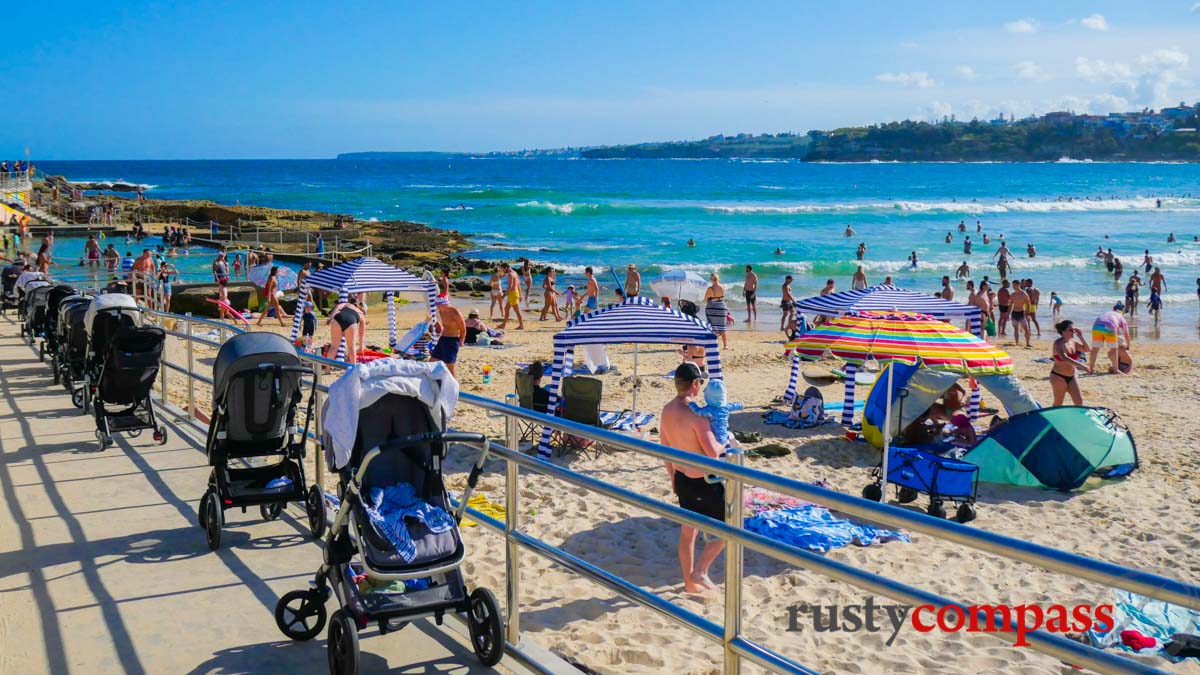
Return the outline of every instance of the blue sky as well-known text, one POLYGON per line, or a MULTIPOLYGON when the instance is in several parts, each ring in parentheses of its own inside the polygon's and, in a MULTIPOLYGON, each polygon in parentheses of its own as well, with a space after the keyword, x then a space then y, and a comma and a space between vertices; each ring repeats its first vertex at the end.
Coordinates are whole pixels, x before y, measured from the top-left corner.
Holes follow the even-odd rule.
POLYGON ((102 3, 66 1, 23 4, 8 16, 0 65, 7 98, 0 156, 17 157, 29 146, 33 156, 52 159, 309 158, 362 150, 480 150, 603 144, 702 137, 713 133, 798 131, 888 120, 1040 113, 1061 108, 1098 112, 1200 101, 1200 3, 1195 0, 1135 2, 843 2, 505 2, 501 3, 287 2, 102 3))

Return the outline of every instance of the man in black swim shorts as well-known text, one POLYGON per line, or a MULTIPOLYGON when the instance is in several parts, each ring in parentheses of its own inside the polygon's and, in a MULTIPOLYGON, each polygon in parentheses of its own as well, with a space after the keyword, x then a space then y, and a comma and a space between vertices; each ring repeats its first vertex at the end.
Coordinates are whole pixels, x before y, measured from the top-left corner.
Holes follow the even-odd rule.
MULTIPOLYGON (((677 396, 665 406, 661 420, 661 439, 663 444, 677 449, 714 458, 719 457, 724 450, 714 437, 708 419, 695 414, 688 406, 688 400, 699 395, 704 382, 703 372, 693 363, 684 362, 675 370, 674 380, 677 396)), ((682 508, 723 522, 725 515, 723 483, 709 483, 705 480, 706 472, 692 467, 674 464, 668 461, 666 467, 674 491, 682 508)), ((717 539, 707 542, 697 560, 694 549, 698 529, 683 524, 681 532, 678 552, 686 592, 699 593, 715 588, 716 584, 708 577, 708 570, 725 546, 724 540, 717 539)))

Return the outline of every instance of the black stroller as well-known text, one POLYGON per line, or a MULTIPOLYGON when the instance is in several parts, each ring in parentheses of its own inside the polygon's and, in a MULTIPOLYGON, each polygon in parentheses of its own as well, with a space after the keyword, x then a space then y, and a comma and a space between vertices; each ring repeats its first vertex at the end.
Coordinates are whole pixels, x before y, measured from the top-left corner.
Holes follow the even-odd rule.
POLYGON ((59 306, 58 317, 54 333, 56 350, 52 353, 52 368, 54 372, 54 382, 63 384, 65 389, 73 394, 73 402, 78 407, 82 407, 82 391, 79 391, 78 403, 75 399, 75 382, 82 379, 87 345, 87 336, 84 324, 84 319, 92 297, 84 295, 75 295, 63 299, 59 306))
POLYGON ((24 270, 24 265, 13 264, 3 268, 0 272, 0 315, 6 314, 8 309, 12 308, 15 309, 19 307, 19 298, 16 286, 17 279, 24 270))
POLYGON ((206 491, 201 500, 198 513, 211 550, 219 548, 225 509, 258 505, 263 519, 277 519, 288 502, 304 502, 313 537, 321 537, 325 528, 325 509, 321 489, 315 485, 306 493, 304 461, 313 398, 311 390, 304 428, 295 425, 296 412, 302 398, 302 375, 313 373, 311 367, 302 364, 293 345, 281 335, 263 332, 237 334, 221 346, 214 365, 213 410, 206 445, 209 463, 213 468, 206 491), (280 458, 278 462, 257 466, 231 467, 229 462, 248 458, 280 458))
MULTIPOLYGON (((325 602, 333 592, 340 607, 330 618, 327 644, 330 672, 340 675, 357 673, 359 658, 358 631, 375 622, 382 634, 397 630, 415 619, 432 616, 439 625, 447 612, 466 614, 473 649, 480 661, 489 666, 497 664, 504 653, 504 626, 495 597, 488 589, 478 588, 469 594, 460 569, 466 553, 457 528, 488 453, 488 441, 482 434, 447 432, 419 399, 389 392, 359 411, 356 434, 350 457, 340 469, 339 490, 342 499, 325 541, 325 563, 319 568, 310 589, 287 592, 278 602, 274 613, 279 629, 292 640, 309 640, 319 634, 326 622, 325 602), (453 516, 442 478, 442 464, 449 442, 477 446, 481 453, 468 479, 468 485, 453 516), (381 530, 371 512, 381 503, 397 499, 400 491, 422 510, 431 506, 438 518, 387 520, 381 530), (400 546, 393 542, 397 535, 407 540, 400 546)), ((335 452, 326 433, 326 458, 332 465, 335 452)), ((431 364, 404 362, 413 367, 434 368, 431 364)))
POLYGON ((55 355, 57 347, 57 329, 60 305, 64 299, 76 295, 76 290, 72 286, 65 284, 59 284, 52 287, 48 295, 44 319, 41 328, 42 341, 39 347, 39 360, 44 362, 47 354, 55 355))
POLYGON ((28 283, 25 288, 23 322, 20 330, 22 335, 26 338, 31 346, 43 333, 47 306, 50 292, 54 286, 49 282, 41 280, 36 280, 28 283))
POLYGON ((167 431, 158 426, 150 393, 159 369, 166 336, 161 328, 140 326, 141 311, 131 297, 105 293, 93 299, 85 315, 85 323, 90 333, 85 364, 85 379, 83 389, 83 408, 85 412, 92 408, 97 426, 96 436, 104 450, 110 445, 113 433, 127 433, 136 438, 144 429, 153 429, 153 439, 161 445, 167 443, 167 431))

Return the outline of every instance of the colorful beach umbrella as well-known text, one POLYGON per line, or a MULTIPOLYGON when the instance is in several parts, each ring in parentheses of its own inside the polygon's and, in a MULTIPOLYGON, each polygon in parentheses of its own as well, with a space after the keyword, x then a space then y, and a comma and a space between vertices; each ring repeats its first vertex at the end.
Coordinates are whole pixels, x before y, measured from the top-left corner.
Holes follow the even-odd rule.
POLYGON ((812 329, 786 346, 795 349, 802 358, 815 359, 827 353, 849 363, 860 365, 871 359, 880 362, 895 360, 910 364, 920 363, 927 368, 975 375, 988 374, 1011 374, 1013 370, 1011 356, 984 340, 930 315, 904 312, 864 311, 849 313, 812 329))
MULTIPOLYGON (((288 267, 278 265, 277 280, 279 290, 291 290, 297 287, 297 280, 296 273, 288 267)), ((247 273, 250 280, 257 285, 261 287, 265 287, 273 264, 263 264, 247 268, 247 273)))

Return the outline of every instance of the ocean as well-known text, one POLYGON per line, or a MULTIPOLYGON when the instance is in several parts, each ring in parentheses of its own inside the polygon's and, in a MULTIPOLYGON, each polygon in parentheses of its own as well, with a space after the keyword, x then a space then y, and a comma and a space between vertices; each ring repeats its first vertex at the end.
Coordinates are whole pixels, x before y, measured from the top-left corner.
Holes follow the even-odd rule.
POLYGON ((463 231, 477 245, 469 256, 506 261, 523 256, 567 270, 569 283, 590 264, 609 282, 608 268, 637 263, 645 278, 674 267, 719 275, 738 298, 746 263, 760 274, 760 303, 777 304, 784 275, 794 275, 797 296, 815 294, 830 277, 844 290, 859 263, 873 284, 891 275, 897 285, 932 293, 966 259, 976 280, 999 277, 992 258, 1002 236, 1014 253, 1012 276, 1032 277, 1047 299, 1052 290, 1064 297, 1064 315, 1085 323, 1124 294, 1094 255, 1098 246, 1113 249, 1130 274, 1148 250, 1168 280, 1162 326, 1154 328, 1143 312, 1136 330, 1143 336, 1179 340, 1197 338, 1197 281, 1200 271, 1200 165, 1168 163, 921 163, 810 164, 785 160, 604 160, 455 158, 446 160, 294 160, 39 162, 39 169, 75 180, 121 180, 151 185, 148 196, 331 211, 366 219, 406 219, 463 231), (972 255, 964 255, 958 224, 963 221, 974 244, 972 255), (868 248, 862 263, 855 259, 859 242, 868 248), (1038 256, 1029 259, 1024 249, 1034 243, 1038 256), (977 221, 993 241, 984 245, 977 221), (913 251, 919 259, 915 270, 907 260, 913 251))

